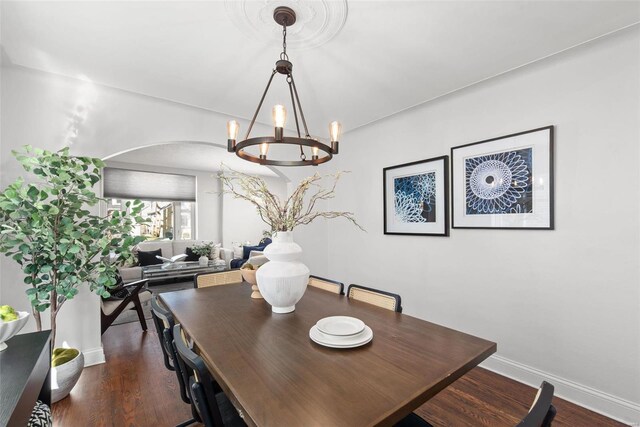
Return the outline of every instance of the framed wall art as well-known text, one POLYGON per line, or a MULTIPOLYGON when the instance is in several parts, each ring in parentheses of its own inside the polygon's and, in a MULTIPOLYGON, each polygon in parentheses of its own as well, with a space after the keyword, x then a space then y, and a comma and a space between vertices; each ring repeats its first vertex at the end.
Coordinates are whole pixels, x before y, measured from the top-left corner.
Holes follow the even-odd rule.
POLYGON ((452 228, 528 229, 553 229, 553 160, 554 126, 550 126, 451 148, 452 168, 452 228))
POLYGON ((383 168, 384 228, 384 234, 448 236, 449 232, 448 168, 449 156, 443 156, 434 158, 383 168))

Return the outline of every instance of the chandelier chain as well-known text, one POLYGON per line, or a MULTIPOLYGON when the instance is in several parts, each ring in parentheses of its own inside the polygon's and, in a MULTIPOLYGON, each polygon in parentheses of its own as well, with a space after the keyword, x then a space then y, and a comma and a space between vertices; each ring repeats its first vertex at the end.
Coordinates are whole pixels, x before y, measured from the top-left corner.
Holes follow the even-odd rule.
POLYGON ((280 55, 280 59, 283 60, 287 60, 289 59, 286 51, 287 46, 286 42, 287 30, 287 20, 285 20, 285 22, 283 26, 283 51, 280 55))

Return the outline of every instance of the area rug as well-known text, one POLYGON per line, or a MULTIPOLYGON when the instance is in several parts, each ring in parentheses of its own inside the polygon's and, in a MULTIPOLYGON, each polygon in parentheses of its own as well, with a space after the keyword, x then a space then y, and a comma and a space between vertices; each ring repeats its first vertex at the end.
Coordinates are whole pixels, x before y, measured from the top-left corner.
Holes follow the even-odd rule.
MULTIPOLYGON (((157 285, 149 285, 148 289, 155 294, 170 292, 193 288, 193 280, 190 281, 157 285)), ((114 325, 133 322, 139 322, 137 314, 135 310, 126 310, 120 314, 116 320, 111 324, 114 325)), ((144 314, 146 319, 152 319, 151 310, 151 306, 149 301, 142 304, 144 314)))

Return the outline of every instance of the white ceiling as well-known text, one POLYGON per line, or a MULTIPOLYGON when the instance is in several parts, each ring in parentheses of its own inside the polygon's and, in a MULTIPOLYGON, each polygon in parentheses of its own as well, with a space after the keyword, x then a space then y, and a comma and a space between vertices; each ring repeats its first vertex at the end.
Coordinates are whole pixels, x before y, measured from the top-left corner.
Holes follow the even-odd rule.
POLYGON ((194 142, 179 142, 140 148, 108 158, 107 162, 119 162, 142 165, 181 169, 189 171, 201 171, 214 173, 219 171, 222 163, 226 166, 237 171, 252 175, 258 175, 274 177, 279 176, 270 168, 266 167, 240 159, 235 155, 228 153, 225 149, 204 143, 194 142))
MULTIPOLYGON (((97 83, 193 105, 243 118, 250 118, 281 48, 275 23, 269 20, 269 11, 279 4, 292 4, 310 18, 298 33, 291 27, 289 55, 294 65, 294 74, 311 133, 321 137, 327 133, 327 124, 332 120, 340 120, 347 131, 415 105, 539 59, 640 21, 640 1, 399 1, 265 0, 259 2, 226 0, 190 2, 20 2, 2 1, 1 41, 10 61, 19 65, 75 77, 82 75, 97 83)), ((269 123, 270 105, 288 100, 284 78, 278 78, 259 121, 269 123)))

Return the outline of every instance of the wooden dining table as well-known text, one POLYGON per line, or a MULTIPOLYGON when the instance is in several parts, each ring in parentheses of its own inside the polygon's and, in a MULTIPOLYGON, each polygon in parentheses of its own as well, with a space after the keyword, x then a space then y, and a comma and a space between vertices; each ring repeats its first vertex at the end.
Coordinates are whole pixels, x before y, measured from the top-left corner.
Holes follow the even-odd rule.
POLYGON ((309 286, 293 312, 288 314, 272 313, 270 305, 263 300, 252 299, 250 284, 239 283, 228 285, 161 293, 161 299, 193 342, 196 350, 248 425, 265 426, 358 426, 393 425, 481 362, 496 351, 496 343, 407 315, 394 312, 309 286), (319 319, 335 315, 353 316, 360 319, 374 331, 373 341, 361 347, 348 349, 327 348, 310 340, 309 330, 319 319))

